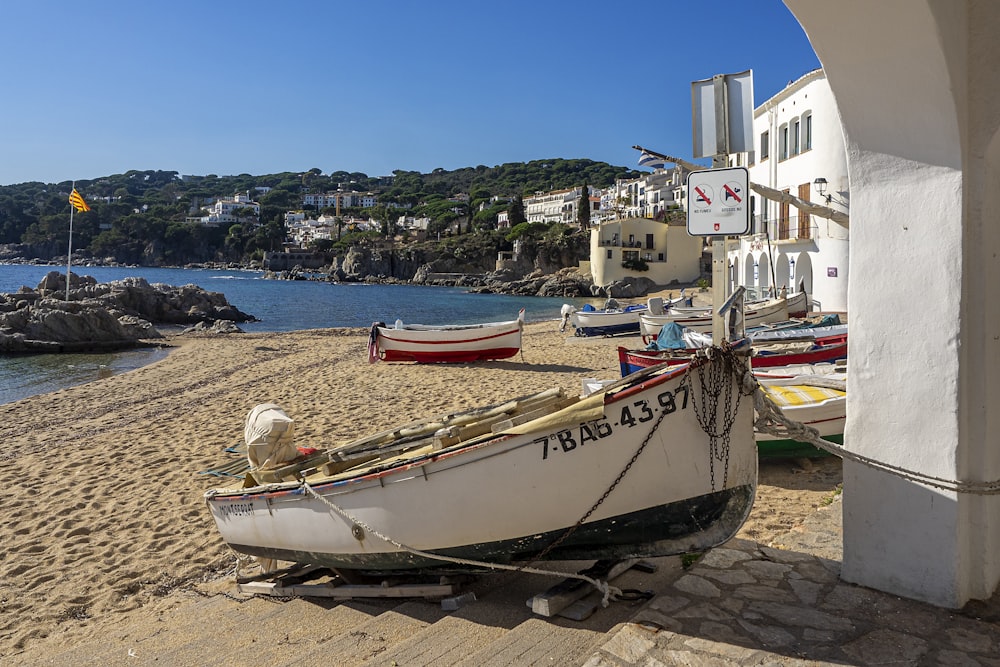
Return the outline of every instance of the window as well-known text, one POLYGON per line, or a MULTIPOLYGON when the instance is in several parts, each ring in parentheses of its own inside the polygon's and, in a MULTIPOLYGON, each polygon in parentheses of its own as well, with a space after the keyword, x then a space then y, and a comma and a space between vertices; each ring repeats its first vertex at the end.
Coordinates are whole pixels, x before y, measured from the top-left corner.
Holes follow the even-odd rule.
POLYGON ((779 131, 780 133, 779 160, 783 160, 788 158, 789 142, 789 129, 787 125, 781 127, 779 131))
POLYGON ((612 259, 613 252, 610 248, 606 250, 606 258, 608 259, 612 259))
POLYGON ((768 159, 769 155, 769 131, 764 131, 760 136, 760 153, 759 151, 761 161, 768 159))
POLYGON ((797 155, 800 151, 800 121, 797 119, 793 122, 791 134, 792 150, 792 155, 797 155))
POLYGON ((804 115, 802 119, 803 125, 803 131, 802 150, 804 151, 811 150, 812 146, 812 115, 811 114, 804 115))

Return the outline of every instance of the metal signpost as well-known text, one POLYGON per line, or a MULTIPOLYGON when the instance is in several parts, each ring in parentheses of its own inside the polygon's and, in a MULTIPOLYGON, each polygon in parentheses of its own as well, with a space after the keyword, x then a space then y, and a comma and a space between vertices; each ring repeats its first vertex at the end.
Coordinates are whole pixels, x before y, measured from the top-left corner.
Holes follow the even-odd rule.
POLYGON ((712 237, 713 344, 719 345, 725 338, 725 326, 720 312, 728 296, 728 282, 726 276, 726 237, 746 234, 749 230, 749 178, 746 168, 726 169, 726 161, 728 154, 753 151, 752 119, 753 109, 752 70, 735 74, 719 75, 692 84, 693 157, 713 157, 713 170, 690 173, 688 180, 688 231, 690 235, 712 237))

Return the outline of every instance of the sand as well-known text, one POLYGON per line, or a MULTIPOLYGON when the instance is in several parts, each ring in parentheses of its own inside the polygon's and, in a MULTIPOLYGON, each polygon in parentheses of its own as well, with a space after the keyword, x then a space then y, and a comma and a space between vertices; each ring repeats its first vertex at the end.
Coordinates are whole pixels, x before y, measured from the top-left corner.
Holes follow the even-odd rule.
MULTIPOLYGON (((224 450, 241 442, 245 415, 255 405, 269 401, 281 405, 296 422, 296 445, 322 448, 417 418, 498 402, 555 386, 579 394, 582 377, 610 379, 618 376, 616 346, 641 347, 638 337, 579 339, 558 331, 558 321, 527 324, 521 358, 471 365, 368 364, 366 330, 354 329, 218 336, 176 336, 168 339, 172 349, 167 358, 147 367, 80 386, 0 406, 0 484, 3 490, 0 561, 0 662, 51 635, 83 626, 92 634, 180 588, 208 584, 221 591, 233 580, 235 558, 218 536, 201 496, 217 479, 198 473, 233 460, 224 450)), ((740 535, 763 543, 796 525, 828 499, 840 480, 840 461, 831 457, 804 466, 797 462, 764 463, 754 512, 740 535)))

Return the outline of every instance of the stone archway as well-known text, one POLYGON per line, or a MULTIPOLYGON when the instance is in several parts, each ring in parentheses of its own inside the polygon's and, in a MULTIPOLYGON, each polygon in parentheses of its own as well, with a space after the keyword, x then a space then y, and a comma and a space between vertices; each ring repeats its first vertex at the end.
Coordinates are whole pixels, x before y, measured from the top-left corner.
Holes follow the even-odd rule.
MULTIPOLYGON (((826 72, 844 124, 852 198, 850 257, 852 277, 848 295, 850 331, 848 419, 844 442, 850 451, 927 476, 970 482, 1000 479, 1000 438, 990 408, 1000 397, 1000 299, 996 299, 1000 234, 997 230, 998 128, 1000 124, 1000 87, 995 85, 1000 59, 1000 6, 989 0, 844 0, 836 3, 784 0, 804 28, 826 72), (920 332, 918 337, 899 335, 899 331, 920 332), (928 312, 934 312, 934 326, 928 326, 928 312)), ((844 464, 844 580, 943 606, 957 608, 969 600, 990 597, 1000 581, 1000 497, 943 490, 848 460, 844 464)))

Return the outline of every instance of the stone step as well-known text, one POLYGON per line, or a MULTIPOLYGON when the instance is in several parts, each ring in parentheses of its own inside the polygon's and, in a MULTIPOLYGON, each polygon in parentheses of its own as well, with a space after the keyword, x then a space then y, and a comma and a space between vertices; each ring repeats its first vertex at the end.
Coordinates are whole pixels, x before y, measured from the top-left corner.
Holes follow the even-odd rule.
POLYGON ((605 638, 604 633, 580 627, 576 622, 541 618, 532 618, 505 633, 489 644, 467 655, 460 661, 453 663, 457 667, 508 667, 516 665, 570 665, 581 664, 605 638))
POLYGON ((359 665, 373 659, 378 659, 378 664, 392 664, 383 661, 382 656, 396 646, 430 625, 440 620, 445 614, 441 609, 439 603, 421 600, 410 600, 354 626, 348 630, 324 633, 318 640, 312 650, 300 654, 287 661, 272 661, 268 663, 274 667, 303 667, 315 665, 336 665, 340 667, 359 665), (317 658, 322 651, 323 661, 317 658))

